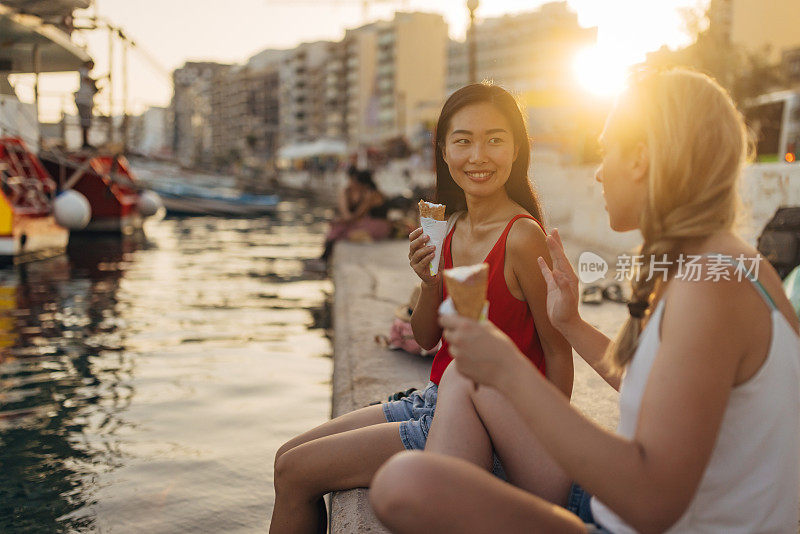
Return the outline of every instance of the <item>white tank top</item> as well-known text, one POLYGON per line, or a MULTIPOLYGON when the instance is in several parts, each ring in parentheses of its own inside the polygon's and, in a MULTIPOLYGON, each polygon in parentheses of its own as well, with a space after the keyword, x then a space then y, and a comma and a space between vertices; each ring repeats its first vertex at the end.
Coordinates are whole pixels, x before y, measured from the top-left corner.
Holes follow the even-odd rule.
MULTIPOLYGON (((732 389, 715 446, 694 498, 682 516, 667 532, 672 533, 742 533, 796 533, 798 526, 798 503, 800 489, 800 340, 785 318, 758 282, 753 282, 770 305, 772 329, 770 350, 760 369, 747 381, 732 389)), ((627 368, 620 387, 620 421, 616 432, 627 439, 634 438, 640 408, 647 381, 660 344, 659 330, 664 307, 663 299, 645 328, 634 356, 627 368)), ((596 522, 615 534, 629 534, 637 532, 596 498, 591 500, 591 509, 596 522)))

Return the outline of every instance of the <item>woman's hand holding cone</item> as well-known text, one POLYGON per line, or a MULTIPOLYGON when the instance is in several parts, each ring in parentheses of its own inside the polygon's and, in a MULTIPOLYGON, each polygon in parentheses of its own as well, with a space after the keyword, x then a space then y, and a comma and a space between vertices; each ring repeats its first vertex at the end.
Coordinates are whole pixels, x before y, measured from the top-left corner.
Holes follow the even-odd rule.
POLYGON ((410 264, 412 268, 426 286, 434 286, 440 283, 441 273, 431 277, 429 266, 435 255, 435 247, 429 245, 429 237, 423 234, 421 227, 413 231, 409 236, 410 243, 409 258, 410 264))
POLYGON ((526 360, 511 339, 490 321, 478 321, 455 314, 440 315, 439 323, 444 330, 443 334, 448 343, 451 356, 453 356, 459 372, 471 380, 477 385, 485 385, 500 389, 509 376, 513 376, 516 368, 514 363, 526 360))

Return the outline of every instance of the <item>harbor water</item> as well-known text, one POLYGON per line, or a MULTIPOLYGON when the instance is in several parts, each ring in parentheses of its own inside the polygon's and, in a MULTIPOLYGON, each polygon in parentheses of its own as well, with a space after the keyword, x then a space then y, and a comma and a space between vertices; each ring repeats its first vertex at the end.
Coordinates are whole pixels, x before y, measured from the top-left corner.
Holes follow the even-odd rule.
POLYGON ((266 531, 273 502, 272 474, 274 453, 286 439, 327 419, 330 413, 331 344, 328 337, 330 280, 304 270, 304 261, 320 254, 327 211, 299 200, 281 202, 274 217, 254 219, 180 218, 148 222, 144 241, 101 238, 73 240, 68 256, 0 270, 0 532, 228 533, 266 531))

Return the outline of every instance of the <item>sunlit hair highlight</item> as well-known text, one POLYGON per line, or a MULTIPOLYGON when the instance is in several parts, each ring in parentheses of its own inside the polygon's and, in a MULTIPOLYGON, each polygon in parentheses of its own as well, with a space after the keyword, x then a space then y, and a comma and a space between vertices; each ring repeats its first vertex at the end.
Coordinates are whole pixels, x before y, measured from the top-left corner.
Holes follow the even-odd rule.
MULTIPOLYGON (((642 142, 646 144, 649 161, 646 204, 642 211, 639 227, 643 236, 643 243, 639 252, 644 261, 640 271, 632 276, 632 302, 649 304, 646 315, 652 314, 658 282, 662 277, 651 271, 651 258, 669 263, 673 275, 680 252, 687 241, 704 238, 722 230, 731 230, 737 221, 740 205, 738 182, 748 153, 749 143, 743 118, 726 92, 713 78, 684 68, 664 71, 642 70, 632 75, 627 89, 619 99, 604 133, 606 140, 620 143, 623 150, 630 149, 642 142)), ((612 367, 621 370, 633 356, 638 344, 643 321, 630 316, 605 355, 612 367)))

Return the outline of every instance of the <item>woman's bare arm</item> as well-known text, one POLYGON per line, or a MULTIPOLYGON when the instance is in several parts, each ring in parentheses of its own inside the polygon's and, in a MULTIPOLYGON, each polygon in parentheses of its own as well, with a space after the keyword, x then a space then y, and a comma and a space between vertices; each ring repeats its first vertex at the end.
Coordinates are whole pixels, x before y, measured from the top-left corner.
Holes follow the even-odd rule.
MULTIPOLYGON (((486 383, 504 393, 545 447, 568 474, 638 530, 644 532, 661 532, 680 518, 693 497, 712 452, 747 339, 752 336, 752 320, 740 308, 726 305, 742 296, 734 283, 674 281, 661 326, 662 341, 648 380, 641 406, 635 437, 627 439, 602 429, 573 409, 553 385, 544 380, 525 360, 510 340, 495 328, 458 317, 444 317, 441 321, 460 372, 479 383, 486 383)), ((755 304, 752 309, 764 311, 755 304)))
POLYGON ((553 326, 559 330, 579 355, 610 385, 617 391, 621 382, 619 372, 609 367, 604 357, 607 348, 612 341, 602 333, 581 319, 578 309, 578 278, 568 260, 557 228, 546 239, 546 245, 552 259, 552 265, 548 264, 541 255, 538 259, 539 267, 547 286, 547 314, 553 326))
POLYGON ((431 277, 429 266, 434 256, 433 246, 429 245, 429 237, 422 233, 422 228, 418 228, 409 235, 410 244, 409 255, 410 265, 421 281, 421 291, 410 320, 415 339, 423 349, 430 350, 435 347, 441 338, 441 329, 438 324, 438 308, 442 300, 441 273, 431 277))
POLYGON ((541 343, 545 359, 547 379, 551 382, 569 398, 572 391, 574 375, 572 348, 563 335, 553 327, 548 317, 546 308, 547 286, 541 272, 536 265, 537 258, 541 256, 549 260, 549 254, 545 241, 545 234, 535 221, 528 219, 521 219, 516 222, 508 235, 506 260, 510 262, 520 288, 531 311, 538 336, 541 343))

